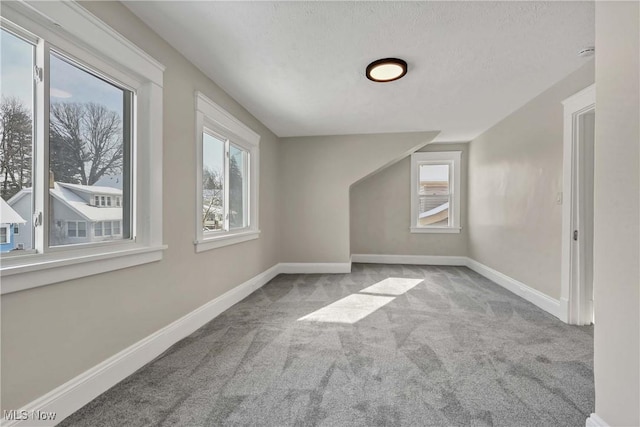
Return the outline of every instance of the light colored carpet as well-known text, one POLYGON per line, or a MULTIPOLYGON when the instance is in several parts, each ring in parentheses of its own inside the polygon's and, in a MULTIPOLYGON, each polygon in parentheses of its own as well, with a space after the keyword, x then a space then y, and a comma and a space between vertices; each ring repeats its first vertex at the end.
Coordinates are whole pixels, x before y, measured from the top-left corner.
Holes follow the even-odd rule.
POLYGON ((571 426, 582 427, 594 407, 592 327, 567 326, 549 314, 464 267, 446 267, 354 264, 352 274, 322 275, 280 275, 260 289, 65 420, 62 426, 214 426, 219 425, 320 426, 571 426))

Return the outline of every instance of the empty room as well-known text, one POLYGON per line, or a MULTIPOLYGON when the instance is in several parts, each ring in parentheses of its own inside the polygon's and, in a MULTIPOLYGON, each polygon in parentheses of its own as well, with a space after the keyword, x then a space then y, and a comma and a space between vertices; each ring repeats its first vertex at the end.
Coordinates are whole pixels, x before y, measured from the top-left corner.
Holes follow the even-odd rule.
POLYGON ((633 1, 397 1, 2 1, 0 8, 0 426, 70 426, 640 426, 640 3, 633 1))

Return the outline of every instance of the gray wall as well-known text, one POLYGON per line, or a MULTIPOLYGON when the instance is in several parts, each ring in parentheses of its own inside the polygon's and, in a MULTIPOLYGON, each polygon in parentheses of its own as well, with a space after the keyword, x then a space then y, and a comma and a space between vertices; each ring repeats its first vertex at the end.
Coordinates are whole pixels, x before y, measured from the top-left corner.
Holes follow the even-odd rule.
POLYGON ((563 107, 561 101, 582 89, 594 83, 594 65, 592 60, 584 66, 544 92, 481 135, 470 143, 468 202, 469 256, 486 265, 556 299, 560 299, 561 255, 561 232, 562 206, 556 202, 557 193, 562 192, 563 107))
POLYGON ((467 221, 467 168, 468 144, 430 144, 418 151, 462 151, 461 170, 461 224, 463 228, 460 233, 410 233, 410 175, 411 161, 409 156, 397 163, 353 185, 350 192, 351 254, 459 256, 466 256, 468 240, 467 221))
POLYGON ((2 409, 15 409, 48 392, 61 384, 277 263, 279 258, 276 173, 278 169, 277 138, 231 98, 119 3, 115 2, 83 3, 88 9, 167 67, 164 77, 164 162, 163 193, 164 241, 169 247, 160 262, 5 295, 1 298, 2 372, 2 409), (259 239, 195 255, 193 243, 195 224, 195 129, 194 90, 199 90, 221 105, 261 135, 260 184, 260 223, 262 231, 259 239))
POLYGON ((640 274, 639 270, 640 252, 639 224, 640 212, 640 149, 640 103, 639 66, 640 8, 638 2, 596 2, 596 114, 594 240, 594 303, 595 309, 594 358, 596 397, 596 414, 611 426, 640 426, 640 274))
POLYGON ((351 185, 369 175, 399 160, 433 140, 438 132, 414 133, 289 138, 283 138, 280 145, 281 165, 280 178, 282 249, 282 261, 287 262, 350 262, 349 221, 349 189, 351 185))

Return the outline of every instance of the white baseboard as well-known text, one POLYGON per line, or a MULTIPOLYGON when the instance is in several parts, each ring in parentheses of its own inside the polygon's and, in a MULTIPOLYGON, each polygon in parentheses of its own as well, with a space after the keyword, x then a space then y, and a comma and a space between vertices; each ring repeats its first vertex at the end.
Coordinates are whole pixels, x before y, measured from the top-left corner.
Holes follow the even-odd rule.
POLYGON ((499 285, 530 302, 547 312, 562 320, 560 306, 560 301, 549 296, 523 283, 474 260, 467 257, 468 262, 466 266, 499 285))
POLYGON ((279 268, 279 273, 286 274, 322 274, 345 273, 351 273, 351 262, 346 263, 282 263, 278 264, 279 268))
POLYGON ((585 427, 609 427, 609 423, 608 425, 604 420, 594 413, 592 413, 588 419, 586 421, 585 427))
POLYGON ((29 414, 29 420, 10 420, 3 418, 1 424, 6 427, 47 426, 55 425, 110 388, 130 375, 161 354, 172 345, 189 335, 264 285, 280 273, 280 265, 278 264, 218 297, 134 344, 25 406, 18 411, 18 416, 29 414), (40 411, 41 413, 56 412, 55 420, 35 421, 31 415, 40 411))
POLYGON ((361 263, 390 264, 427 265, 454 266, 466 266, 468 258, 463 256, 435 256, 413 255, 392 255, 370 254, 354 254, 350 257, 352 262, 361 263))

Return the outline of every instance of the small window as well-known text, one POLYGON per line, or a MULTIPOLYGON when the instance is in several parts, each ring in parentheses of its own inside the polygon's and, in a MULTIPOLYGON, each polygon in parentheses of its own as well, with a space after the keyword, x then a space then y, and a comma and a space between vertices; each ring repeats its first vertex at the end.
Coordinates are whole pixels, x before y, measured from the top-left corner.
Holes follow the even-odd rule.
POLYGON ((411 181, 411 232, 460 232, 460 222, 460 164, 461 152, 421 152, 412 154, 411 181))
POLYGON ((20 228, 18 224, 14 224, 13 231, 14 235, 19 235, 20 233, 20 228))
POLYGON ((77 236, 80 237, 85 237, 87 236, 87 232, 86 223, 85 221, 79 221, 77 224, 77 236))
POLYGON ((105 201, 105 197, 103 196, 101 196, 101 206, 105 206, 106 205, 105 201))
POLYGON ((258 224, 258 186, 259 136, 254 132, 204 96, 197 93, 198 170, 197 189, 198 194, 196 242, 196 248, 198 252, 257 238, 259 233, 258 224))
POLYGON ((4 227, 1 227, 0 230, 0 244, 4 244, 8 243, 8 228, 4 227))
POLYGON ((95 196, 94 199, 94 204, 95 206, 99 206, 100 202, 100 198, 99 196, 95 196))
POLYGON ((67 233, 68 237, 77 237, 77 223, 74 221, 70 221, 68 222, 67 223, 67 233))
POLYGON ((113 234, 116 235, 120 235, 121 233, 121 222, 119 221, 114 221, 113 224, 113 234))
POLYGON ((112 201, 111 197, 107 197, 107 206, 111 207, 110 206, 112 205, 112 201))
POLYGON ((94 235, 97 237, 99 237, 103 236, 102 222, 96 222, 95 225, 94 231, 94 235))
POLYGON ((121 207, 121 201, 120 197, 116 197, 116 207, 121 207))
POLYGON ((103 227, 104 235, 107 236, 111 236, 112 234, 112 230, 111 223, 110 221, 107 221, 103 222, 103 227))

